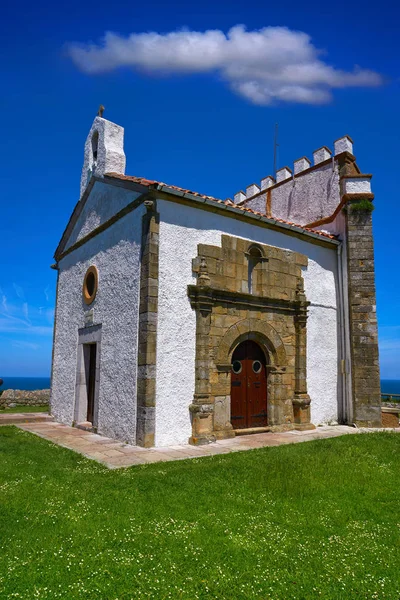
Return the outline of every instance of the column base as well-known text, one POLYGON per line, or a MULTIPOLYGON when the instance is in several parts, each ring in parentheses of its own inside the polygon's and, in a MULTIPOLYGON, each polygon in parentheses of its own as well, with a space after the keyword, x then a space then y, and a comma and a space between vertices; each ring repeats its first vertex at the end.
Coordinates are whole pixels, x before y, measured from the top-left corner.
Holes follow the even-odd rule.
POLYGON ((354 424, 359 428, 382 428, 382 420, 377 421, 377 420, 372 421, 368 421, 354 420, 354 424))
POLYGON ((188 443, 195 446, 206 445, 212 443, 216 441, 216 439, 214 435, 210 434, 211 435, 206 435, 192 436, 189 438, 188 443))
MULTIPOLYGON (((295 428, 298 429, 298 426, 302 427, 311 425, 310 421, 311 419, 310 409, 310 405, 311 401, 309 395, 305 393, 296 393, 292 401, 295 428)), ((313 425, 311 428, 315 428, 313 425)))
POLYGON ((295 423, 294 425, 294 429, 297 431, 302 431, 315 430, 316 428, 316 426, 311 423, 295 423))
POLYGON ((201 404, 193 403, 188 407, 192 416, 192 435, 189 439, 189 444, 196 445, 201 445, 214 442, 216 438, 213 431, 213 405, 209 404, 201 404))
POLYGON ((216 439, 217 440, 234 438, 236 434, 235 435, 235 431, 231 428, 232 429, 216 430, 213 432, 216 439))
POLYGON ((138 440, 137 441, 137 445, 144 448, 151 448, 155 446, 155 434, 153 433, 146 433, 138 440))

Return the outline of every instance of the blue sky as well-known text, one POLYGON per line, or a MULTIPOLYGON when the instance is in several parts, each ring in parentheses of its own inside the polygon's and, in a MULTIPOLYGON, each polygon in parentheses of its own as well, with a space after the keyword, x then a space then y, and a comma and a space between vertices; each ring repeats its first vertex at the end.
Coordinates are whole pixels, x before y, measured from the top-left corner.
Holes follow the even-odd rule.
POLYGON ((342 9, 336 3, 279 3, 224 1, 122 3, 70 1, 66 4, 19 2, 0 24, 0 54, 2 70, 0 162, 2 175, 0 276, 0 376, 45 376, 50 373, 52 329, 56 273, 49 269, 57 243, 78 197, 84 141, 100 102, 106 106, 105 117, 124 126, 127 173, 154 178, 224 198, 271 173, 273 128, 276 121, 280 127, 279 167, 285 165, 323 145, 332 146, 334 140, 346 133, 352 135, 358 163, 363 171, 374 175, 377 295, 382 377, 400 379, 400 314, 398 231, 400 213, 397 183, 399 168, 399 121, 398 24, 400 9, 393 3, 382 1, 378 6, 356 1, 342 9), (272 28, 261 41, 270 48, 271 64, 258 64, 254 47, 261 39, 251 33, 266 27, 272 28), (101 50, 106 31, 117 34, 107 38, 106 50, 101 50), (185 44, 191 44, 190 60, 186 60, 185 44), (88 54, 89 43, 95 44, 88 54))

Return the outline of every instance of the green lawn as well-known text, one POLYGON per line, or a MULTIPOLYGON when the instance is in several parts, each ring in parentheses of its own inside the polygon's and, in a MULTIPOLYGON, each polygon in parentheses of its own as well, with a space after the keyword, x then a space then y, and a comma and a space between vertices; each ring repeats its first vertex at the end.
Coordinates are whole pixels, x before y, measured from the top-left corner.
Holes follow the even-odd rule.
POLYGON ((22 406, 11 407, 13 408, 8 408, 0 410, 0 415, 2 414, 15 413, 22 413, 43 412, 48 413, 49 411, 49 407, 48 405, 44 406, 24 406, 20 405, 22 406))
POLYGON ((164 599, 310 599, 386 598, 396 600, 400 597, 400 435, 391 433, 357 435, 181 462, 163 463, 112 471, 81 456, 12 427, 0 427, 0 598, 109 600, 164 599))

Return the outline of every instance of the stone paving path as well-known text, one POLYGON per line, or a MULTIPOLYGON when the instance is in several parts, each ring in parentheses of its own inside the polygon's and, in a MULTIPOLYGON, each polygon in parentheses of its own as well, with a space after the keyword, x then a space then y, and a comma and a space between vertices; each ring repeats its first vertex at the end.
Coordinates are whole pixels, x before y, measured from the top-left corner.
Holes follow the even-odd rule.
POLYGON ((47 413, 41 412, 15 413, 0 413, 0 425, 7 425, 20 423, 39 422, 51 422, 55 419, 47 413))
MULTIPOLYGON (((109 468, 117 468, 158 462, 180 460, 228 453, 258 448, 310 441, 317 439, 331 438, 347 434, 353 434, 378 430, 358 429, 346 426, 329 426, 319 427, 312 431, 294 431, 283 433, 264 433, 241 436, 226 440, 221 440, 205 446, 176 445, 165 448, 153 448, 149 449, 122 443, 112 439, 55 422, 15 423, 18 427, 67 448, 80 453, 86 457, 97 461, 105 465, 109 468)), ((392 431, 400 432, 400 428, 392 431)))

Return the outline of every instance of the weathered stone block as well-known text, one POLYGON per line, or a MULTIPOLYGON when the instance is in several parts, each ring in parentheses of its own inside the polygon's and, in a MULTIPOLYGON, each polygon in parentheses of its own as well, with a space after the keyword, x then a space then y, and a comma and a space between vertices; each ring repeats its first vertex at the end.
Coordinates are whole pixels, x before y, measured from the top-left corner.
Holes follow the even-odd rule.
POLYGON ((212 258, 216 259, 220 259, 222 254, 222 250, 219 246, 215 246, 203 244, 198 244, 198 254, 200 257, 203 256, 212 258))
POLYGON ((383 409, 382 407, 382 427, 389 428, 398 428, 399 426, 399 416, 400 408, 399 410, 395 409, 383 409))
POLYGON ((295 253, 295 261, 296 265, 299 265, 303 267, 307 267, 308 265, 308 257, 305 255, 297 253, 295 253))
POLYGON ((214 430, 221 430, 226 429, 231 430, 232 428, 230 421, 230 396, 215 396, 214 421, 214 430))
POLYGON ((379 406, 364 405, 356 404, 354 415, 354 421, 358 426, 363 427, 381 427, 382 425, 381 407, 379 406))

